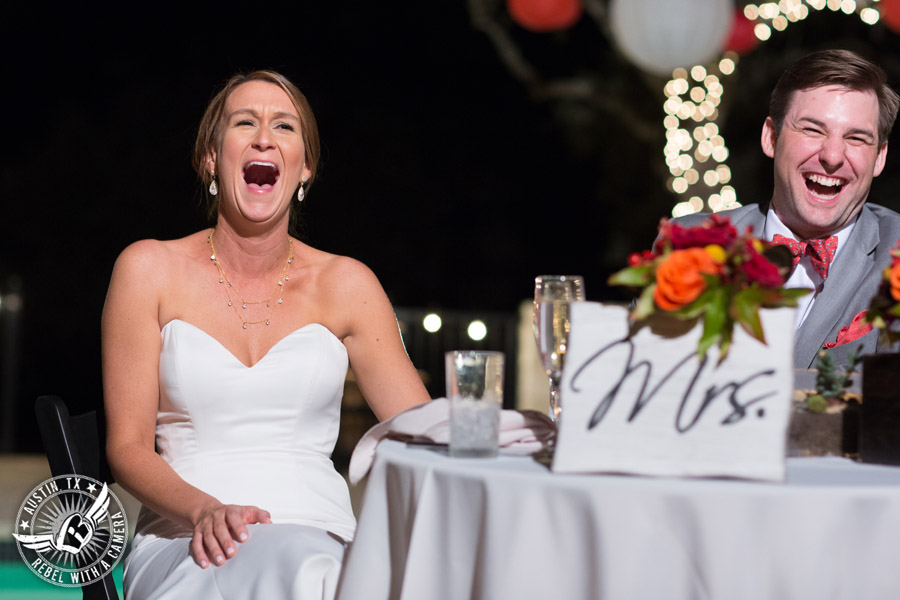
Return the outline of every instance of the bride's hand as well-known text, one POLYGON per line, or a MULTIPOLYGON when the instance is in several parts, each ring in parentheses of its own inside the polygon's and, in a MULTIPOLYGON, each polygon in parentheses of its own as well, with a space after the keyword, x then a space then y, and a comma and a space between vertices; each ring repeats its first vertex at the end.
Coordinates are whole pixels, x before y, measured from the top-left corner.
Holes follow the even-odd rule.
POLYGON ((235 541, 245 542, 250 536, 245 525, 255 523, 271 523, 271 515, 266 511, 254 506, 228 505, 218 504, 203 508, 195 522, 190 549, 191 556, 201 568, 206 568, 211 563, 222 565, 237 552, 235 541))

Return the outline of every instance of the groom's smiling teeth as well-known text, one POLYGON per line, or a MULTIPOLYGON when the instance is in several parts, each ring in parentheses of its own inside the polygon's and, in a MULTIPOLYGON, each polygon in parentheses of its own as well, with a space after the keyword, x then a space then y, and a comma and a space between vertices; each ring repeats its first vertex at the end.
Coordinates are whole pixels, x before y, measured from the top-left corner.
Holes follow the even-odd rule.
POLYGON ((265 161, 251 161, 244 166, 243 171, 243 178, 250 188, 255 189, 266 189, 270 188, 278 181, 279 175, 278 167, 274 163, 265 161))
POLYGON ((840 192, 844 184, 842 179, 816 174, 811 174, 806 176, 806 184, 809 191, 814 197, 824 200, 830 200, 837 196, 840 192))

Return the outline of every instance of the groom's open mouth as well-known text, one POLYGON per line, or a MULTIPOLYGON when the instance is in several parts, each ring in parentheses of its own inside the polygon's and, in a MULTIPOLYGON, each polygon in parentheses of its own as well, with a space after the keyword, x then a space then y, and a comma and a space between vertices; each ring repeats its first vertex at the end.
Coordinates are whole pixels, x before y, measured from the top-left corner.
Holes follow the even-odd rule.
POLYGON ((814 198, 825 200, 830 200, 836 197, 841 191, 846 182, 842 179, 834 177, 830 177, 818 174, 810 174, 805 176, 806 187, 814 198))

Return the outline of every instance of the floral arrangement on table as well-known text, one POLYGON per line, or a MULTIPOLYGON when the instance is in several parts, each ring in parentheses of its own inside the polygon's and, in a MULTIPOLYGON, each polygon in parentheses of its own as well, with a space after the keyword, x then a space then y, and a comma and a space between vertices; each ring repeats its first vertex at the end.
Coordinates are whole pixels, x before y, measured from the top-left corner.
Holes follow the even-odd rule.
POLYGON ((806 289, 787 289, 783 286, 791 264, 790 252, 783 246, 770 244, 752 236, 752 228, 740 235, 727 217, 712 215, 699 226, 687 227, 665 219, 661 221, 658 238, 652 249, 630 255, 629 266, 609 277, 609 284, 634 287, 642 290, 630 316, 634 331, 659 319, 671 319, 692 323, 702 318, 703 330, 698 346, 698 354, 702 359, 711 346, 718 345, 721 362, 726 357, 732 341, 734 327, 737 323, 754 338, 765 344, 765 338, 759 315, 760 308, 794 307, 798 298, 810 291, 806 289))
POLYGON ((870 324, 879 330, 882 343, 893 344, 900 341, 900 329, 897 325, 900 321, 900 240, 897 248, 891 250, 892 263, 884 269, 882 282, 877 293, 872 299, 865 317, 865 322, 870 324))

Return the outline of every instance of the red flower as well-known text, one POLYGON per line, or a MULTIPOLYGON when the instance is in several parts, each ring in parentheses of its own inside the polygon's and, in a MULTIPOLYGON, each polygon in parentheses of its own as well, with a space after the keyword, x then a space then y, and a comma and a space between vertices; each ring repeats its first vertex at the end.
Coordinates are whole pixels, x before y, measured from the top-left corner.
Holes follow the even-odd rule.
POLYGON ((641 253, 635 252, 630 254, 628 258, 628 262, 631 267, 640 266, 645 264, 649 262, 654 259, 654 254, 649 250, 645 250, 641 253))
POLYGON ((661 224, 660 234, 669 240, 675 250, 696 247, 703 247, 713 244, 728 248, 738 236, 737 231, 728 218, 714 214, 698 226, 692 227, 684 227, 676 223, 666 221, 661 224))
POLYGON ((742 265, 748 281, 751 283, 756 282, 762 286, 771 288, 780 287, 784 284, 784 280, 777 267, 767 259, 756 251, 751 242, 747 242, 747 253, 749 257, 742 265))

